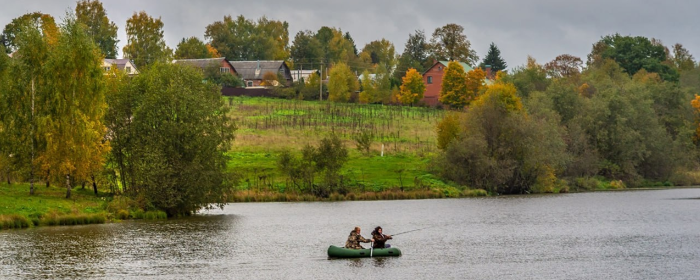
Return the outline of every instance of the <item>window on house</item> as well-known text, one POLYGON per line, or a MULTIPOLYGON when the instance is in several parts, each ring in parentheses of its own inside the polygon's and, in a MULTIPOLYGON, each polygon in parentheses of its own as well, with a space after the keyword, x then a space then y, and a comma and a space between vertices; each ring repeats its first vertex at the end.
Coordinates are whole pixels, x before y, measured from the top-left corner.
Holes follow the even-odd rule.
POLYGON ((432 79, 433 77, 432 76, 428 76, 427 78, 427 82, 428 84, 432 84, 433 83, 433 79, 432 79))
POLYGON ((253 82, 251 81, 247 81, 247 87, 252 87, 253 86, 253 82))
POLYGON ((107 72, 111 70, 111 67, 103 67, 103 70, 107 72))
POLYGON ((131 67, 127 67, 129 66, 125 67, 126 74, 127 73, 131 73, 131 67))
POLYGON ((441 70, 442 70, 442 66, 439 66, 438 69, 441 70))
POLYGON ((230 73, 230 69, 226 67, 220 67, 220 73, 230 73))

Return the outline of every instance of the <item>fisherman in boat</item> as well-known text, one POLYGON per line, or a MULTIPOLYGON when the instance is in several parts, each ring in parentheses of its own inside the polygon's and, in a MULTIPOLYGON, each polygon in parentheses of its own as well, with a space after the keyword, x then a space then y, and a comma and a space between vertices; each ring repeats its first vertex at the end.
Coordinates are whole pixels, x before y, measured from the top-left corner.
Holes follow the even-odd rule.
POLYGON ((351 231, 349 236, 345 244, 345 248, 350 249, 363 249, 365 248, 361 246, 360 242, 365 243, 374 242, 374 239, 365 239, 365 238, 361 236, 361 229, 360 227, 356 227, 351 231))
POLYGON ((385 248, 389 248, 392 246, 389 244, 385 244, 385 243, 388 239, 392 239, 392 235, 385 235, 382 233, 383 229, 379 226, 377 226, 372 233, 373 241, 374 239, 373 248, 376 249, 385 248))

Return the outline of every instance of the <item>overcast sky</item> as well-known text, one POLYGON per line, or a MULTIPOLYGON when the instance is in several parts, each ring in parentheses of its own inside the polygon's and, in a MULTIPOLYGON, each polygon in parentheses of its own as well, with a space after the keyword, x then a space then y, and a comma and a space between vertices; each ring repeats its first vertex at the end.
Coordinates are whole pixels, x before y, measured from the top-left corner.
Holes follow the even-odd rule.
MULTIPOLYGON (((700 26, 700 1, 694 0, 663 1, 659 0, 638 1, 630 0, 522 0, 456 1, 434 0, 425 1, 405 0, 355 0, 351 1, 319 0, 227 0, 205 0, 195 1, 173 0, 102 0, 109 18, 118 25, 119 51, 126 42, 125 23, 134 12, 143 10, 153 17, 162 17, 166 42, 173 50, 183 37, 197 36, 202 39, 207 24, 222 20, 225 15, 237 16, 241 14, 250 19, 257 19, 264 15, 271 19, 289 22, 290 45, 297 31, 309 29, 316 32, 321 26, 337 27, 350 32, 359 50, 370 41, 385 38, 394 43, 398 52, 402 51, 409 34, 417 30, 424 30, 428 38, 436 28, 451 23, 463 25, 466 36, 482 60, 491 41, 497 45, 510 68, 524 64, 529 54, 542 64, 565 52, 580 57, 584 60, 592 45, 602 36, 615 33, 658 38, 668 47, 680 42, 696 56, 700 49, 700 37, 697 30, 700 26)), ((68 9, 75 10, 76 0, 0 0, 0 26, 4 26, 13 19, 29 12, 39 11, 53 15, 59 23, 68 9)))

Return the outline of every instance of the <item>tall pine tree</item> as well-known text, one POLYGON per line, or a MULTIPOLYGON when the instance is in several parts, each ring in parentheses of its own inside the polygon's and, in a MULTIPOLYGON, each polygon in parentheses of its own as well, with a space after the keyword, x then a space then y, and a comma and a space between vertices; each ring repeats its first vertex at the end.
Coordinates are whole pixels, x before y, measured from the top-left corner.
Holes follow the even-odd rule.
POLYGON ((480 68, 484 69, 486 65, 490 65, 493 73, 507 69, 507 63, 502 59, 500 55, 500 51, 494 43, 492 42, 490 45, 489 51, 483 61, 479 66, 480 68))

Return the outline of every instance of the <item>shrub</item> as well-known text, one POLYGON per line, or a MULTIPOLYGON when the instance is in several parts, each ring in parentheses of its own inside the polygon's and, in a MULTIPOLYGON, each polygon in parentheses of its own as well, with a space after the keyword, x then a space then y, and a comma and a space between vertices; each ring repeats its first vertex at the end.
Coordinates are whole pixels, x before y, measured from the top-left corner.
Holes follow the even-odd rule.
POLYGON ((621 180, 614 180, 610 182, 610 187, 614 189, 622 189, 626 188, 626 187, 625 183, 621 180))
POLYGON ((592 190, 596 189, 598 186, 598 182, 599 181, 594 178, 590 177, 580 177, 582 178, 577 178, 572 181, 573 185, 576 189, 577 190, 584 190, 582 191, 592 190))
POLYGON ((371 146, 374 136, 371 130, 365 129, 364 129, 359 132, 355 134, 354 140, 356 141, 357 148, 358 150, 366 155, 369 154, 371 146))
POLYGON ((150 220, 167 219, 167 213, 166 213, 163 211, 156 210, 154 211, 148 211, 144 213, 143 214, 143 219, 150 220))
POLYGON ((437 143, 439 149, 444 150, 446 149, 450 142, 458 137, 460 128, 459 127, 459 117, 457 113, 452 113, 446 115, 438 124, 436 128, 437 134, 437 143))
POLYGON ((485 190, 481 189, 466 189, 462 192, 462 196, 470 197, 474 197, 487 196, 488 194, 485 190))
POLYGON ((124 220, 129 218, 129 216, 130 216, 128 211, 121 209, 123 210, 119 210, 116 214, 117 219, 124 220))

